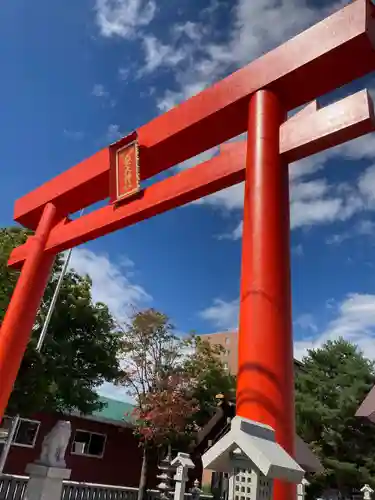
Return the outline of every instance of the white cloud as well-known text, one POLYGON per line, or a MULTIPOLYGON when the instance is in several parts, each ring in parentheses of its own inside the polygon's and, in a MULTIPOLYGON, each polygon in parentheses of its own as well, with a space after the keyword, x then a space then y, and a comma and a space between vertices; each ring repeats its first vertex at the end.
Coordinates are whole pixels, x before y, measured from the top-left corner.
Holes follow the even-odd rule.
POLYGON ((295 355, 299 360, 305 355, 308 349, 319 347, 329 340, 334 340, 342 337, 348 341, 357 344, 367 357, 375 360, 375 295, 371 294, 365 294, 353 293, 347 295, 345 299, 338 305, 336 318, 331 321, 323 332, 317 335, 304 340, 295 342, 294 347, 295 351, 295 355))
POLYGON ((159 110, 166 110, 201 90, 227 74, 231 71, 246 64, 260 55, 285 41, 347 3, 343 0, 324 7, 318 7, 308 6, 306 1, 300 0, 282 0, 278 3, 273 0, 238 0, 234 6, 228 14, 230 27, 225 40, 219 44, 215 42, 215 34, 219 28, 211 14, 221 5, 216 1, 212 2, 210 13, 208 8, 201 12, 202 22, 174 26, 169 34, 170 52, 177 50, 177 45, 181 50, 181 39, 175 37, 177 32, 186 34, 182 46, 185 58, 174 73, 175 82, 174 89, 166 89, 163 96, 158 101, 159 110))
POLYGON ((327 244, 340 244, 349 239, 355 238, 357 236, 362 236, 373 237, 375 234, 375 222, 371 220, 364 219, 359 221, 353 226, 352 226, 350 230, 339 233, 333 234, 325 240, 327 244))
POLYGON ((96 19, 101 35, 105 37, 112 37, 116 36, 121 38, 128 39, 132 38, 136 33, 138 27, 147 26, 154 18, 156 10, 156 4, 154 0, 96 0, 96 19))
POLYGON ((375 164, 369 168, 360 176, 358 185, 360 193, 363 195, 365 201, 369 207, 374 208, 375 206, 375 164))
POLYGON ((103 84, 94 84, 91 94, 96 97, 102 97, 104 98, 109 97, 109 93, 105 88, 103 84))
POLYGON ((130 75, 130 69, 127 67, 120 67, 118 70, 118 76, 120 80, 124 82, 127 81, 130 75))
POLYGON ((150 73, 161 67, 173 67, 183 60, 185 56, 184 52, 181 50, 172 48, 170 45, 165 45, 152 35, 144 36, 142 41, 145 55, 145 63, 138 73, 138 77, 142 77, 146 74, 150 73))
MULTIPOLYGON (((172 68, 173 84, 157 97, 157 107, 163 112, 194 95, 235 69, 242 66, 310 26, 346 4, 346 0, 332 1, 327 6, 309 6, 307 0, 282 0, 278 2, 274 0, 238 0, 229 13, 229 31, 221 35, 222 42, 216 42, 217 27, 213 15, 222 5, 216 0, 208 7, 211 17, 208 23, 208 12, 202 11, 200 21, 172 25, 169 31, 163 33, 163 40, 159 39, 153 34, 143 39, 144 61, 140 71, 149 74, 162 66, 172 68)), ((328 185, 324 178, 309 180, 309 176, 320 173, 321 178, 324 167, 328 161, 337 158, 343 158, 356 160, 373 159, 375 155, 375 142, 368 136, 295 163, 290 166, 291 192, 291 222, 292 228, 322 224, 349 219, 354 214, 375 204, 375 187, 371 193, 370 179, 365 178, 357 185, 355 190, 340 191, 337 186, 328 185)), ((195 204, 204 204, 222 208, 228 211, 243 210, 243 185, 238 185, 195 202, 195 204)), ((217 150, 213 149, 183 163, 179 168, 187 168, 214 155, 217 150)), ((241 237, 242 223, 239 223, 229 235, 225 234, 220 237, 237 239, 241 237)))
POLYGON ((313 317, 311 314, 306 313, 299 316, 294 320, 294 324, 300 327, 301 329, 314 332, 315 334, 318 330, 318 329, 313 317))
MULTIPOLYGON (((375 359, 375 294, 349 293, 340 304, 330 299, 325 306, 335 313, 335 317, 327 325, 325 329, 319 332, 314 317, 310 314, 304 314, 299 316, 294 320, 294 324, 310 333, 303 339, 294 342, 294 353, 296 358, 300 359, 306 354, 308 349, 318 348, 329 340, 335 340, 341 337, 359 346, 367 357, 375 359)), ((239 304, 238 300, 227 302, 220 299, 215 299, 212 306, 200 312, 200 316, 208 321, 219 331, 230 329, 236 329, 238 324, 238 312, 239 304)))
MULTIPOLYGON (((106 254, 98 254, 90 250, 83 248, 75 248, 72 253, 69 268, 74 270, 82 276, 89 275, 92 281, 92 298, 94 302, 101 302, 107 305, 113 316, 121 323, 127 322, 135 309, 144 307, 153 299, 142 286, 136 284, 133 279, 134 275, 133 269, 135 264, 126 256, 120 256, 118 263, 113 262, 106 254)), ((107 397, 128 402, 133 403, 132 398, 129 397, 125 388, 116 386, 111 383, 106 382, 98 389, 98 393, 107 397)))
POLYGON ((135 283, 132 278, 132 274, 129 275, 129 260, 122 260, 119 264, 112 261, 107 255, 94 253, 93 251, 83 248, 75 248, 72 253, 70 265, 79 275, 89 275, 92 281, 92 296, 94 301, 105 303, 109 308, 112 314, 121 322, 126 321, 132 313, 134 307, 140 307, 148 302, 153 298, 145 291, 143 287, 135 283))
POLYGON ((221 299, 214 299, 213 304, 209 307, 199 313, 200 317, 205 320, 209 321, 213 326, 219 330, 226 330, 236 328, 238 321, 238 313, 239 303, 237 299, 231 302, 227 302, 221 299))
MULTIPOLYGON (((370 165, 357 177, 357 181, 350 184, 329 184, 324 177, 309 179, 311 175, 317 175, 328 161, 339 157, 343 160, 375 160, 375 149, 373 135, 371 134, 366 137, 354 140, 341 146, 337 147, 291 165, 290 174, 290 212, 292 229, 348 220, 354 215, 366 211, 375 210, 375 164, 370 165)), ((242 183, 199 200, 196 204, 204 204, 241 214, 243 208, 244 184, 242 183)), ((224 238, 238 239, 242 237, 242 220, 230 233, 221 236, 224 238)), ((359 230, 356 234, 366 234, 359 230)))
POLYGON ((162 98, 157 98, 157 105, 158 109, 162 112, 166 112, 180 102, 184 101, 200 92, 206 87, 206 83, 203 81, 193 81, 188 84, 184 85, 181 90, 178 91, 166 90, 162 98))

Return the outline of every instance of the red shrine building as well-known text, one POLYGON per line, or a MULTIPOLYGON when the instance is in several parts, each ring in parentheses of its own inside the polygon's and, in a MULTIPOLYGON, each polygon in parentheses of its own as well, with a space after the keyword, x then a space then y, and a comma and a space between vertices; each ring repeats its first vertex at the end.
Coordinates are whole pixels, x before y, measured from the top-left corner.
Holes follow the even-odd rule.
MULTIPOLYGON (((142 452, 134 435, 130 416, 133 406, 124 402, 101 397, 101 401, 106 405, 103 409, 87 416, 77 414, 67 415, 43 413, 37 413, 31 417, 20 419, 4 469, 4 474, 25 475, 26 465, 39 459, 43 439, 51 430, 58 420, 65 419, 71 421, 72 431, 71 438, 65 458, 68 468, 72 470, 71 481, 138 487, 142 461, 142 452)), ((0 428, 0 452, 4 443, 11 421, 10 417, 5 417, 0 428)), ((155 487, 156 476, 153 472, 153 466, 151 463, 150 486, 155 487)))

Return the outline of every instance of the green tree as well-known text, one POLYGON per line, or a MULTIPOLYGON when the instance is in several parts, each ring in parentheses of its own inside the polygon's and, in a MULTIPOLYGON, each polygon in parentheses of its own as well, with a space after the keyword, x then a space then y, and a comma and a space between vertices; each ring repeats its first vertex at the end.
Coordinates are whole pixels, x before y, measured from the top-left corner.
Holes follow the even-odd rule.
POLYGON ((297 430, 300 435, 320 457, 326 471, 315 477, 309 490, 311 495, 316 496, 325 488, 337 488, 344 495, 368 482, 375 487, 375 430, 373 424, 354 416, 358 407, 375 383, 374 363, 364 357, 356 346, 342 339, 335 341, 329 341, 319 349, 310 350, 303 360, 304 369, 297 372, 296 381, 296 406, 297 430))
POLYGON ((197 402, 197 410, 192 417, 196 426, 203 427, 217 410, 217 401, 216 396, 220 394, 231 400, 235 395, 235 377, 230 374, 225 368, 221 358, 224 348, 220 345, 213 345, 201 337, 193 335, 185 341, 185 348, 191 353, 183 359, 182 370, 188 377, 190 381, 192 396, 197 402))
MULTIPOLYGON (((22 362, 12 395, 7 408, 8 415, 18 413, 24 416, 37 411, 67 411, 75 409, 83 413, 89 413, 101 407, 97 392, 98 387, 105 381, 113 381, 119 375, 119 366, 117 356, 120 340, 120 336, 110 313, 106 305, 92 302, 91 291, 91 282, 89 277, 82 277, 73 271, 69 271, 64 279, 42 351, 38 353, 35 349, 47 311, 53 295, 61 268, 61 259, 57 257, 35 324, 31 339, 22 362)), ((19 273, 7 267, 7 260, 12 248, 24 242, 28 233, 24 230, 16 228, 9 228, 0 230, 0 318, 3 318, 19 273)))
POLYGON ((12 249, 24 243, 31 232, 18 227, 11 227, 9 228, 1 228, 0 231, 0 322, 2 322, 4 315, 19 274, 19 271, 12 269, 7 266, 7 262, 12 249))

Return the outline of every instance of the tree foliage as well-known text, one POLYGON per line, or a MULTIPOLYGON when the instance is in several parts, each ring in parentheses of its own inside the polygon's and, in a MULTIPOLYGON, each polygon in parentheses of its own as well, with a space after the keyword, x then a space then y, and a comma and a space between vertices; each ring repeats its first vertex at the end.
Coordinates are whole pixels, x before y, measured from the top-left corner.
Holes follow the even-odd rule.
POLYGON ((122 346, 123 374, 120 383, 128 388, 130 395, 135 398, 137 406, 135 412, 137 431, 140 438, 156 444, 179 441, 185 437, 189 438, 200 426, 205 424, 216 408, 216 394, 223 393, 228 394, 234 388, 234 380, 225 369, 220 359, 221 347, 212 346, 201 338, 194 335, 188 339, 181 339, 176 336, 167 316, 153 309, 134 313, 131 323, 124 330, 124 338, 122 346))
POLYGON ((193 416, 195 424, 199 427, 204 426, 217 409, 217 402, 216 395, 223 394, 227 399, 231 399, 235 392, 235 377, 230 374, 225 368, 221 358, 224 348, 220 345, 213 345, 201 337, 194 335, 183 343, 190 354, 185 357, 182 366, 182 370, 187 376, 190 382, 191 386, 192 397, 198 402, 197 409, 193 416))
POLYGON ((168 444, 182 438, 189 436, 197 429, 193 417, 199 409, 198 402, 194 397, 190 381, 185 373, 178 371, 170 375, 166 376, 158 382, 157 389, 144 395, 142 399, 141 407, 135 409, 137 432, 142 441, 151 443, 158 446, 168 444))
MULTIPOLYGON (((41 353, 36 352, 35 348, 61 269, 61 259, 57 258, 34 327, 33 333, 23 360, 7 410, 11 414, 18 413, 25 415, 38 411, 65 411, 74 409, 84 413, 89 413, 101 407, 96 390, 105 381, 111 381, 117 377, 119 373, 117 354, 120 338, 112 317, 106 305, 92 302, 90 279, 71 271, 66 274, 50 324, 46 339, 41 353)), ((17 228, 9 228, 0 230, 0 318, 3 318, 19 273, 7 267, 7 262, 11 249, 27 240, 27 231, 17 228)))
POLYGON ((340 339, 336 341, 329 341, 321 348, 309 351, 303 361, 304 369, 299 371, 296 377, 296 412, 298 433, 320 457, 326 472, 315 477, 310 488, 311 494, 315 495, 327 488, 338 488, 343 495, 368 483, 375 487, 375 430, 373 424, 354 416, 358 407, 375 383, 374 363, 364 357, 355 345, 340 339))
POLYGON ((129 324, 124 327, 121 353, 123 373, 119 383, 128 388, 129 394, 136 400, 136 407, 134 412, 136 431, 144 450, 142 468, 138 496, 139 500, 144 497, 147 478, 147 457, 150 449, 156 446, 187 445, 197 429, 206 422, 215 409, 215 396, 220 392, 228 392, 233 385, 233 379, 227 374, 219 357, 220 349, 212 348, 209 344, 194 336, 187 340, 180 339, 175 335, 173 326, 167 316, 153 309, 135 312, 129 324))

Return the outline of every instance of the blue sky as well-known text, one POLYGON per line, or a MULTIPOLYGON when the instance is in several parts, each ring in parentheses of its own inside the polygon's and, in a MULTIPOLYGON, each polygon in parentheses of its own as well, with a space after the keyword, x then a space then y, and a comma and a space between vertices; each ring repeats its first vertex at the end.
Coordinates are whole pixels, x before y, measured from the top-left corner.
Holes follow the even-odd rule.
MULTIPOLYGON (((14 0, 3 4, 0 19, 1 91, 0 138, 1 177, 0 220, 2 225, 11 225, 14 200, 118 138, 326 16, 347 2, 307 2, 303 0, 252 0, 220 1, 115 0, 47 1, 14 0)), ((369 356, 375 356, 373 337, 375 333, 374 237, 375 181, 375 144, 372 135, 291 166, 291 196, 294 335, 298 357, 304 349, 340 335, 359 343, 369 356)), ((235 327, 237 322, 237 304, 239 285, 243 186, 240 185, 207 198, 200 203, 181 208, 98 240, 74 251, 72 264, 80 272, 89 272, 93 279, 95 299, 106 301, 117 316, 126 318, 131 304, 141 307, 153 306, 169 315, 179 331, 206 333, 235 327)), ((321 99, 323 104, 367 86, 375 89, 372 76, 321 99)), ((178 168, 186 168, 212 154, 208 152, 178 168)))

